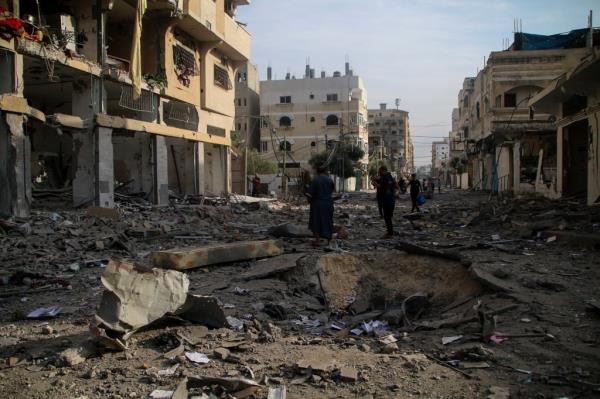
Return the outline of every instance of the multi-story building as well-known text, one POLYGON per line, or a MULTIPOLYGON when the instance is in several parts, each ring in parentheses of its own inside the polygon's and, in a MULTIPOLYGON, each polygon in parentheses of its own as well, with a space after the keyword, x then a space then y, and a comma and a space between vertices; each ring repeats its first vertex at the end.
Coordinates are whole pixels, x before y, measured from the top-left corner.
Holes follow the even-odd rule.
POLYGON ((66 0, 58 2, 39 2, 32 0, 0 0, 4 21, 0 43, 0 185, 0 214, 26 216, 32 203, 32 190, 71 187, 73 205, 95 204, 112 208, 116 184, 124 192, 144 192, 156 204, 168 204, 169 191, 184 195, 228 192, 230 187, 230 134, 234 127, 234 84, 236 71, 250 58, 250 35, 235 19, 236 6, 248 4, 249 0, 192 0, 181 2, 162 0, 133 2, 124 0, 66 0))
POLYGON ((474 77, 465 78, 458 100, 459 116, 458 133, 462 138, 468 158, 467 170, 472 188, 491 190, 495 192, 504 191, 520 192, 537 191, 556 192, 557 146, 555 117, 548 113, 537 112, 529 106, 528 102, 553 80, 572 68, 592 50, 586 47, 586 37, 592 35, 592 30, 583 29, 564 34, 543 37, 517 32, 513 43, 508 49, 491 53, 484 68, 474 77), (543 177, 544 184, 535 186, 538 170, 543 177))
POLYGON ((445 138, 440 141, 436 141, 432 142, 432 172, 431 170, 432 177, 440 179, 441 184, 447 185, 448 181, 447 173, 449 169, 449 156, 450 152, 449 139, 445 138))
MULTIPOLYGON (((567 73, 559 77, 528 102, 538 112, 549 112, 557 118, 557 177, 556 192, 564 195, 584 198, 588 205, 597 205, 600 201, 600 81, 600 48, 596 47, 592 53, 567 73)), ((539 172, 536 179, 536 187, 544 185, 544 176, 539 172)))
POLYGON ((394 171, 403 174, 411 173, 413 169, 412 141, 410 136, 409 115, 407 111, 396 109, 388 109, 387 104, 381 103, 379 109, 374 109, 368 110, 369 149, 369 153, 372 158, 381 159, 386 159, 391 164, 394 171))
POLYGON ((240 137, 249 147, 259 149, 260 143, 260 93, 258 73, 256 66, 250 63, 247 63, 240 68, 236 74, 235 93, 235 130, 240 137))
POLYGON ((260 106, 259 83, 258 74, 256 66, 250 63, 246 63, 237 70, 235 84, 235 115, 234 128, 237 141, 234 139, 232 154, 232 192, 240 194, 247 194, 249 182, 247 178, 248 172, 247 150, 253 148, 258 150, 260 143, 260 106))
POLYGON ((313 155, 334 148, 336 142, 343 141, 359 147, 366 153, 361 162, 365 167, 357 175, 356 181, 349 179, 346 183, 346 189, 363 188, 367 187, 366 168, 368 161, 367 97, 367 92, 361 78, 354 75, 347 62, 345 75, 340 72, 334 72, 333 76, 327 76, 323 71, 319 77, 315 77, 314 70, 307 64, 305 77, 297 79, 288 73, 285 79, 273 81, 271 67, 267 73, 267 81, 260 81, 261 107, 261 116, 265 118, 261 131, 261 150, 266 158, 277 163, 281 169, 285 158, 286 175, 297 176, 304 170, 312 170, 309 161, 313 155))
POLYGON ((463 140, 463 130, 459 128, 461 117, 460 119, 459 108, 454 108, 452 111, 452 129, 449 133, 449 163, 450 180, 449 184, 453 187, 458 188, 468 188, 468 174, 466 170, 467 159, 465 149, 465 144, 463 140))

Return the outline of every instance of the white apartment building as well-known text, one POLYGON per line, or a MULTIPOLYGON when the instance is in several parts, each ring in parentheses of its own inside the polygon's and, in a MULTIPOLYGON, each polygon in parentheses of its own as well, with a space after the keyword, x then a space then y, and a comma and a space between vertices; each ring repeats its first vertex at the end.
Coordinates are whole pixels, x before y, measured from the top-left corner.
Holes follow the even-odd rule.
POLYGON ((261 114, 264 120, 261 130, 261 152, 269 159, 282 167, 284 155, 286 159, 286 174, 294 176, 305 170, 312 171, 309 161, 313 155, 332 148, 335 143, 343 139, 360 147, 366 154, 361 162, 364 166, 364 173, 359 173, 357 187, 366 187, 366 179, 362 179, 368 162, 367 92, 361 77, 353 75, 347 62, 345 74, 334 72, 333 76, 328 76, 322 71, 320 77, 315 77, 314 70, 307 64, 305 77, 297 79, 288 73, 284 79, 273 81, 271 67, 267 73, 267 81, 260 81, 261 105, 261 114))

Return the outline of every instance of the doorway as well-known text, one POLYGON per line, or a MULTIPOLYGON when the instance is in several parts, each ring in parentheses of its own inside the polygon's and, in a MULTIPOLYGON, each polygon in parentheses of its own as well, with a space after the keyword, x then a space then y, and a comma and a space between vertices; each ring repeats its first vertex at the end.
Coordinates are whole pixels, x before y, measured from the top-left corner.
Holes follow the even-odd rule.
POLYGON ((564 194, 579 197, 587 197, 588 153, 588 120, 585 119, 569 125, 563 129, 563 162, 564 194))

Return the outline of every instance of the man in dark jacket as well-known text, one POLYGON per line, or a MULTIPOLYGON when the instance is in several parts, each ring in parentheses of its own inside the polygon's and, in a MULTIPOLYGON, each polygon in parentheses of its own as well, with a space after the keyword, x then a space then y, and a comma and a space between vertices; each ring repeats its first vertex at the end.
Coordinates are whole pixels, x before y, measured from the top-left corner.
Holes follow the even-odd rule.
POLYGON ((409 183, 411 200, 412 202, 412 208, 411 212, 415 211, 420 212, 420 210, 418 204, 418 196, 422 189, 420 181, 416 178, 416 174, 412 174, 409 183))
POLYGON ((388 172, 387 167, 381 166, 379 170, 381 193, 381 201, 383 210, 383 214, 386 226, 387 233, 385 238, 392 238, 394 233, 393 226, 393 215, 395 206, 396 194, 398 187, 396 182, 390 172, 388 172))

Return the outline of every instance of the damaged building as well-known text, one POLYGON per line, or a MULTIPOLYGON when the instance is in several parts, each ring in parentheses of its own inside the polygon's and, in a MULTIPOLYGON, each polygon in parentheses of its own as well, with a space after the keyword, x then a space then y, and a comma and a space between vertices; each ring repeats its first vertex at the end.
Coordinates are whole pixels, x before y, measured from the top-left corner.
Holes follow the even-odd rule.
POLYGON ((250 35, 235 19, 236 6, 249 4, 249 0, 192 0, 183 2, 162 0, 94 0, 39 2, 32 0, 0 0, 0 122, 0 215, 26 216, 37 200, 66 201, 74 206, 114 206, 115 195, 125 194, 139 196, 159 205, 168 203, 169 195, 184 196, 228 193, 231 186, 231 134, 234 124, 234 83, 237 70, 249 60, 250 35))
POLYGON ((554 198, 559 196, 558 179, 559 157, 556 116, 546 110, 530 108, 530 101, 555 79, 572 69, 593 52, 600 43, 598 30, 590 27, 556 35, 547 36, 516 32, 513 44, 505 50, 491 53, 483 69, 474 77, 466 77, 458 96, 458 127, 453 135, 463 143, 464 152, 461 158, 451 162, 459 166, 461 171, 468 173, 468 184, 470 188, 500 192, 524 193, 535 192, 554 198))

